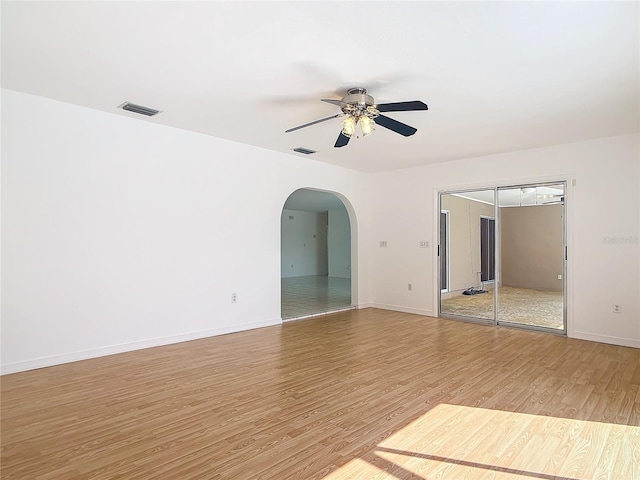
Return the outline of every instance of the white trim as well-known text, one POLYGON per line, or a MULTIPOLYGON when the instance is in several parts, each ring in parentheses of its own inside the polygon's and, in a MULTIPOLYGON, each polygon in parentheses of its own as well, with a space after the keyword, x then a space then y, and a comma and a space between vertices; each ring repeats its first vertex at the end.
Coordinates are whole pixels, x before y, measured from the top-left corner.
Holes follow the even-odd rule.
POLYGON ((369 307, 374 308, 386 310, 395 311, 406 313, 415 314, 425 316, 434 317, 432 310, 421 309, 419 308, 407 307, 395 305, 373 303, 371 304, 367 304, 369 307))
POLYGON ((281 318, 272 319, 220 328, 145 340, 78 351, 76 352, 39 358, 7 364, 0 366, 1 375, 14 373, 41 368, 99 357, 132 351, 194 340, 260 328, 283 324, 281 318))
POLYGON ((281 320, 284 323, 291 322, 295 321, 304 320, 317 317, 329 315, 352 310, 358 308, 354 306, 350 306, 346 307, 328 311, 304 315, 297 317, 290 318, 281 320))
POLYGON ((640 348, 640 340, 637 340, 626 338, 601 335, 584 332, 574 331, 570 337, 571 338, 615 345, 620 346, 631 347, 636 348, 640 348))
POLYGON ((373 303, 361 303, 356 306, 356 309, 360 310, 361 309, 371 308, 375 308, 373 303))

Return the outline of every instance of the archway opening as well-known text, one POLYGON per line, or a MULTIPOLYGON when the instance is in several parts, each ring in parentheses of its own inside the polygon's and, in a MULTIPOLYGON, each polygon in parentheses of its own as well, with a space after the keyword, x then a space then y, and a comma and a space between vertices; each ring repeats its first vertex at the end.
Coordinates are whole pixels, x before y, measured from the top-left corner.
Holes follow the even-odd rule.
POLYGON ((352 221, 350 213, 342 200, 334 193, 309 189, 299 189, 292 193, 285 202, 281 217, 281 315, 283 322, 353 308, 352 279, 353 254, 352 243, 352 221))

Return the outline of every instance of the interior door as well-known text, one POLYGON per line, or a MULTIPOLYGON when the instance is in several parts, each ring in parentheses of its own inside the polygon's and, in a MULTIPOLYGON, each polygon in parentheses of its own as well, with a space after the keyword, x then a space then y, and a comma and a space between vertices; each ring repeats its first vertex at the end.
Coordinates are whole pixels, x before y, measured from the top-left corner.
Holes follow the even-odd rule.
POLYGON ((480 235, 481 247, 481 282, 491 282, 495 280, 495 251, 496 247, 495 242, 495 219, 490 217, 480 217, 480 226, 481 230, 480 235))

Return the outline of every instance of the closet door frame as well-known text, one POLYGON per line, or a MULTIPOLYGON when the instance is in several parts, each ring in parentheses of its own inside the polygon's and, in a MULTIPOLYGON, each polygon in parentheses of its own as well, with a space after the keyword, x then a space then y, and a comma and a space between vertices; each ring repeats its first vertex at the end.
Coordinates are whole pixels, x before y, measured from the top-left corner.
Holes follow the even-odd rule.
MULTIPOLYGON (((556 180, 534 181, 517 184, 460 189, 442 190, 436 191, 437 199, 437 231, 436 235, 437 241, 437 272, 436 277, 438 288, 437 315, 458 320, 487 324, 492 324, 496 326, 505 326, 562 335, 568 335, 568 316, 567 312, 568 296, 568 255, 567 208, 568 180, 563 180, 556 180), (563 329, 557 329, 506 321, 499 319, 499 287, 501 283, 501 234, 499 195, 500 190, 549 186, 562 185, 564 194, 562 201, 562 241, 563 257, 562 280, 562 321, 563 329), (442 294, 447 292, 440 289, 441 282, 440 243, 440 216, 443 209, 442 204, 442 196, 493 190, 494 226, 494 266, 495 272, 494 279, 493 320, 479 317, 471 317, 445 313, 442 312, 442 294)), ((447 247, 447 251, 450 262, 451 252, 447 247)), ((447 290, 451 290, 450 277, 447 290)), ((447 269, 450 276, 450 269, 448 265, 447 269)), ((450 238, 450 229, 447 236, 450 238)))

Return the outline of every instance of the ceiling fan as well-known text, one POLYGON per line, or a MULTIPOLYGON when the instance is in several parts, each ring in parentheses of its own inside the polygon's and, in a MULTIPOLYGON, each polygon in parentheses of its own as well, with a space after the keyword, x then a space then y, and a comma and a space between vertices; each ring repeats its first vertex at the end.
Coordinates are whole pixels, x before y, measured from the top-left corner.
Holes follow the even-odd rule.
POLYGON ((349 89, 346 96, 340 100, 330 99, 322 99, 320 100, 340 107, 340 113, 286 130, 285 134, 291 132, 335 118, 345 117, 342 123, 342 129, 334 146, 338 148, 347 145, 350 139, 356 133, 356 127, 359 123, 363 136, 373 133, 376 124, 407 137, 416 133, 417 129, 381 114, 381 112, 389 112, 423 110, 428 110, 427 105, 420 101, 411 101, 380 104, 376 104, 372 96, 368 95, 365 88, 358 87, 349 89))

